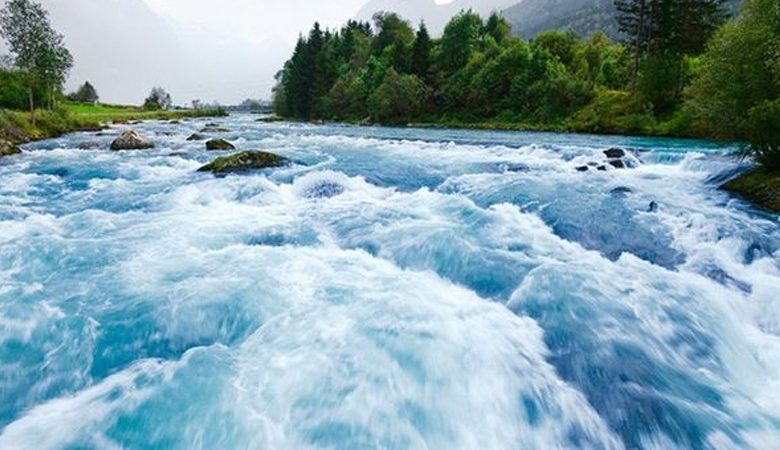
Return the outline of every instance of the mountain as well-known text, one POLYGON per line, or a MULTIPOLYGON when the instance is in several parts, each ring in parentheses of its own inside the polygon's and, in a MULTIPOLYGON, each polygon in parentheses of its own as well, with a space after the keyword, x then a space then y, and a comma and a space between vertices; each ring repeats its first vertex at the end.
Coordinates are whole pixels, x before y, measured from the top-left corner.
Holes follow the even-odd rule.
MULTIPOLYGON (((562 30, 574 32, 584 37, 600 30, 604 32, 613 39, 622 39, 615 18, 616 11, 613 0, 524 0, 504 10, 502 14, 512 25, 513 33, 524 38, 529 39, 544 31, 551 30, 562 30)), ((734 13, 744 0, 728 0, 725 6, 734 13)))
MULTIPOLYGON (((369 20, 373 14, 379 11, 394 11, 414 24, 424 19, 435 34, 440 34, 449 19, 462 10, 471 9, 485 16, 493 11, 499 11, 512 26, 513 34, 529 39, 544 31, 551 30, 560 30, 571 31, 583 36, 588 36, 596 31, 602 31, 615 40, 621 38, 615 18, 614 0, 456 0, 446 4, 438 4, 433 0, 370 0, 358 13, 357 18, 361 20, 369 20)), ((734 12, 744 0, 727 0, 727 7, 734 12)))
POLYGON ((527 39, 532 38, 543 31, 552 30, 561 30, 572 31, 583 36, 587 36, 600 29, 613 38, 620 37, 615 17, 615 9, 613 0, 524 0, 519 3, 504 10, 502 14, 512 25, 513 33, 527 39))
POLYGON ((415 25, 423 19, 430 31, 437 35, 441 33, 444 27, 450 19, 461 11, 470 9, 484 16, 488 15, 492 12, 498 12, 517 3, 517 0, 457 0, 444 4, 438 4, 433 0, 371 0, 362 7, 356 16, 358 20, 370 21, 374 14, 381 11, 394 12, 415 25))

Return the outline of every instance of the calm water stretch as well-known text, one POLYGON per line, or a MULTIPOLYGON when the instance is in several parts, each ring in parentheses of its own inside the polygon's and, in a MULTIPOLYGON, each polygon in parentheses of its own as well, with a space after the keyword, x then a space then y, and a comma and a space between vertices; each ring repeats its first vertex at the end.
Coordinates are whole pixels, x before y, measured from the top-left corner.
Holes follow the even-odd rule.
POLYGON ((238 149, 270 150, 295 161, 287 167, 219 178, 195 170, 220 154, 184 139, 211 119, 186 121, 178 125, 152 121, 133 127, 157 142, 154 151, 112 152, 107 148, 122 126, 103 136, 81 133, 27 145, 25 154, 0 160, 0 449, 155 448, 252 449, 780 449, 780 220, 718 190, 717 184, 738 169, 730 148, 696 141, 503 132, 369 128, 257 122, 249 115, 219 120, 238 149), (605 159, 604 150, 615 145, 632 150, 631 169, 579 172, 575 168, 605 159), (96 150, 78 150, 87 141, 101 144, 96 150))

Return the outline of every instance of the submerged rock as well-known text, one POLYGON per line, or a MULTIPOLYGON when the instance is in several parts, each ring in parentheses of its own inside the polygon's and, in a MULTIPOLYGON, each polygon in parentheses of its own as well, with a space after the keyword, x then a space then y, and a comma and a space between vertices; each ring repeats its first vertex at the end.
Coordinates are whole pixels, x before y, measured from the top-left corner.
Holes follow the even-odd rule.
POLYGON ((206 142, 206 146, 207 150, 234 150, 235 146, 226 140, 222 139, 213 139, 206 142))
POLYGON ((198 132, 203 133, 213 133, 230 132, 231 130, 226 128, 215 126, 207 125, 198 132))
POLYGON ((651 201, 649 205, 648 210, 647 212, 652 213, 657 212, 659 207, 658 203, 654 201, 651 201))
POLYGON ((622 186, 614 188, 609 193, 615 196, 624 196, 634 192, 631 188, 623 186, 622 186))
POLYGON ((329 198, 334 197, 340 195, 345 192, 345 187, 335 182, 329 181, 324 181, 313 186, 307 190, 305 196, 309 198, 329 198))
POLYGON ((587 166, 580 166, 576 167, 576 170, 579 172, 585 172, 589 171, 589 166, 585 165, 587 166))
POLYGON ((202 167, 198 170, 202 172, 211 172, 215 174, 223 174, 241 172, 260 169, 283 166, 289 163, 288 159, 272 153, 261 151, 244 151, 231 155, 217 158, 212 162, 202 167))
POLYGON ((263 117, 262 117, 255 120, 256 122, 269 123, 277 122, 285 120, 282 117, 274 115, 271 116, 263 117))
POLYGON ((203 135, 199 133, 195 133, 191 135, 185 140, 190 141, 198 141, 207 139, 207 136, 203 135))
POLYGON ((129 130, 124 132, 112 142, 111 147, 112 150, 132 150, 149 149, 154 147, 154 144, 147 138, 142 136, 133 130, 129 130))
POLYGON ((78 145, 78 149, 83 150, 90 150, 99 149, 101 145, 99 142, 93 141, 87 141, 83 142, 78 145))
POLYGON ((10 142, 0 140, 0 157, 21 153, 21 149, 17 146, 10 142))
POLYGON ((529 166, 519 163, 501 163, 498 168, 500 172, 505 173, 511 173, 526 172, 530 171, 529 166))

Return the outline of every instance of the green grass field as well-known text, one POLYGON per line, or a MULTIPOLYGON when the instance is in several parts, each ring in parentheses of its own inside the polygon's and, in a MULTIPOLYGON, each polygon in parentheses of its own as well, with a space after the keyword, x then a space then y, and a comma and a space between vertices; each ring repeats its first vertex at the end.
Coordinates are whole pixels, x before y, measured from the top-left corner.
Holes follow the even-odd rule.
POLYGON ((0 139, 17 143, 57 136, 66 133, 83 129, 97 129, 113 122, 124 122, 134 120, 176 119, 190 117, 200 117, 221 116, 225 114, 222 109, 209 109, 195 110, 191 109, 150 111, 139 107, 97 104, 99 105, 70 102, 62 102, 56 110, 36 110, 36 122, 33 127, 29 111, 0 110, 0 139))

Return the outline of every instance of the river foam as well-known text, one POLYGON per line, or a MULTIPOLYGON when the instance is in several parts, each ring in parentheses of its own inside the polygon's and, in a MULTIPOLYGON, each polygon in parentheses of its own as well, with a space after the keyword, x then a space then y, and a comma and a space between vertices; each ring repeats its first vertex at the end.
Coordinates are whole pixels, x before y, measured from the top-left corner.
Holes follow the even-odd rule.
POLYGON ((293 165, 249 175, 215 178, 195 170, 216 155, 185 139, 202 121, 174 125, 152 122, 138 126, 159 143, 147 153, 76 149, 94 136, 82 133, 29 145, 24 154, 0 162, 0 448, 582 448, 772 448, 780 445, 780 257, 779 220, 717 190, 713 180, 739 168, 727 149, 695 141, 523 133, 368 128, 257 123, 247 115, 223 120, 239 149, 267 149, 292 159, 293 165), (637 168, 580 174, 575 167, 605 157, 600 151, 613 145, 632 149, 637 168))

